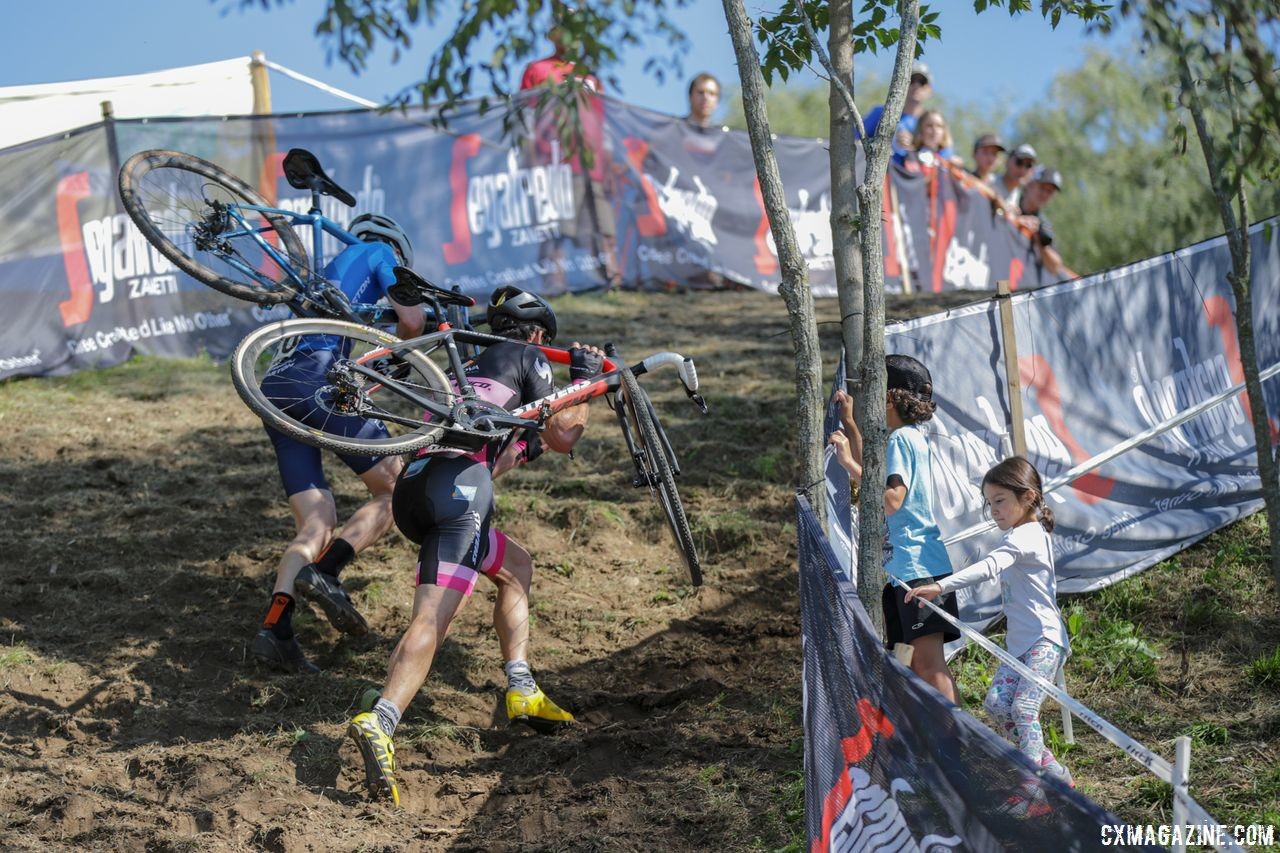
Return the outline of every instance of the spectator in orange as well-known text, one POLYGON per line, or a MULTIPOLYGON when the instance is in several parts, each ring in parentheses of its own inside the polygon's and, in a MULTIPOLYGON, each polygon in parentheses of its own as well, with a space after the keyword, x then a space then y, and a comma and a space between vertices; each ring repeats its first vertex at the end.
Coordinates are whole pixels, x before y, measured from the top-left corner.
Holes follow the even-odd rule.
POLYGON ((704 128, 710 127, 712 123, 712 118, 719 106, 721 94, 721 85, 715 76, 709 73, 701 73, 694 78, 689 87, 689 110, 686 120, 697 127, 704 128))
MULTIPOLYGON (((524 91, 559 84, 570 78, 581 84, 583 90, 577 94, 580 108, 577 112, 580 124, 566 139, 559 133, 557 117, 558 109, 545 109, 534 132, 534 159, 539 164, 551 163, 556 142, 574 174, 573 185, 577 216, 559 223, 560 236, 544 243, 543 259, 551 265, 552 271, 544 280, 544 291, 551 294, 565 291, 564 239, 572 240, 577 246, 594 251, 600 259, 606 286, 612 287, 619 282, 615 257, 616 227, 613 208, 606 189, 608 155, 604 130, 604 100, 595 96, 604 92, 601 83, 594 75, 576 73, 574 63, 565 58, 569 43, 561 24, 557 23, 547 34, 554 47, 553 55, 531 62, 523 73, 520 90, 524 91)), ((575 14, 573 7, 556 5, 560 15, 575 14)))
POLYGON ((991 133, 986 133, 978 137, 973 146, 974 166, 970 173, 980 181, 986 184, 994 186, 996 179, 995 169, 1000 158, 1006 151, 998 135, 991 133))
POLYGON ((1035 172, 1022 193, 1021 206, 1022 213, 1018 218, 1019 226, 1032 233, 1032 244, 1036 247, 1042 265, 1051 273, 1063 279, 1080 277, 1063 263, 1051 224, 1044 214, 1044 209, 1061 189, 1062 179, 1059 171, 1042 165, 1035 172))
POLYGON ((1001 177, 994 185, 998 196, 1009 206, 1018 207, 1023 188, 1037 162, 1037 154, 1031 145, 1023 143, 1015 147, 1008 157, 1005 170, 1001 177))

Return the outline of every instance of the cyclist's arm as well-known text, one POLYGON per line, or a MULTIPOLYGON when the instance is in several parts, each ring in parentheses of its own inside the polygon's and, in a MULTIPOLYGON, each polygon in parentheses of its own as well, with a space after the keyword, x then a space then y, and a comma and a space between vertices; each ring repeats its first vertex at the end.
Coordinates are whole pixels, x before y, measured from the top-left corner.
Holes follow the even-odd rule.
POLYGON ((403 340, 420 336, 425 328, 425 314, 420 306, 404 306, 387 297, 397 317, 396 335, 403 340))

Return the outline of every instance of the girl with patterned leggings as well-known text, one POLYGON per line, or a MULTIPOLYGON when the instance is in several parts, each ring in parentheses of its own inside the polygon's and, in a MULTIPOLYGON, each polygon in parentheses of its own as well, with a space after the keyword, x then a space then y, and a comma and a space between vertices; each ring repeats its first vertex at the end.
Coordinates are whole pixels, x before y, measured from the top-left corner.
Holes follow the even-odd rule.
MULTIPOLYGON (((1038 675, 1050 682, 1070 650, 1067 633, 1057 608, 1053 550, 1049 535, 1054 525, 1053 513, 1044 503, 1042 481, 1035 467, 1022 457, 1010 457, 988 470, 981 487, 993 520, 1005 534, 1002 543, 984 559, 937 582, 907 591, 906 602, 916 598, 931 600, 943 594, 992 579, 999 579, 1007 625, 1007 650, 1038 675)), ((1046 747, 1038 717, 1045 693, 1004 663, 996 672, 983 704, 1007 738, 1014 742, 1035 766, 1075 787, 1069 772, 1046 747)))

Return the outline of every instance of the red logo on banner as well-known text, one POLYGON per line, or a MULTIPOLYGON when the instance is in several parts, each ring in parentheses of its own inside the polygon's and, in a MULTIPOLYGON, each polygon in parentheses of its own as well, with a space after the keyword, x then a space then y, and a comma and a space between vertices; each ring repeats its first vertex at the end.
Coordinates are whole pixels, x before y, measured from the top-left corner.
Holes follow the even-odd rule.
POLYGON ((442 247, 445 263, 451 265, 468 261, 471 256, 471 233, 467 217, 466 198, 468 178, 467 161, 479 153, 481 146, 481 137, 477 134, 464 134, 456 139, 453 145, 451 163, 449 172, 450 200, 449 214, 453 239, 442 247))
POLYGON ((1024 262, 1019 258, 1013 258, 1010 263, 1009 272, 1009 282, 1011 291, 1017 289, 1024 270, 1024 262))
POLYGON ((887 172, 882 195, 882 231, 885 236, 886 244, 883 261, 884 267, 884 274, 886 278, 900 278, 902 273, 897 242, 897 231, 893 214, 890 190, 890 177, 887 172))
POLYGON ((81 227, 77 205, 80 200, 90 195, 89 172, 78 172, 60 179, 56 189, 56 214, 65 270, 70 292, 69 298, 59 303, 59 308, 64 326, 69 327, 89 320, 94 300, 94 292, 85 256, 81 227))
POLYGON ((639 184, 642 189, 645 202, 645 211, 636 216, 637 229, 641 236, 648 237, 660 236, 666 233, 667 227, 666 219, 660 207, 656 192, 649 177, 643 171, 643 163, 647 156, 649 148, 647 141, 627 136, 623 141, 629 163, 639 176, 639 184))
POLYGON ((954 198, 946 198, 942 204, 942 211, 940 219, 936 222, 934 240, 934 257, 932 275, 932 288, 935 293, 943 292, 943 275, 947 251, 955 231, 957 212, 957 206, 954 198))
MULTIPOLYGON (((1068 449, 1074 464, 1080 464, 1093 456, 1081 446, 1068 429, 1062 411, 1061 396, 1053 369, 1041 355, 1019 357, 1020 382, 1026 387, 1035 391, 1039 406, 1054 433, 1068 449)), ((1102 477, 1094 471, 1077 478, 1071 485, 1081 500, 1088 504, 1093 504, 1108 497, 1116 483, 1114 479, 1102 477)))
MULTIPOLYGON (((1234 315, 1231 303, 1225 297, 1215 296, 1204 300, 1204 308, 1208 324, 1217 330, 1221 336, 1232 384, 1244 383, 1245 379, 1238 341, 1234 315)), ((1242 391, 1238 398, 1247 421, 1252 424, 1250 399, 1247 391, 1242 391)), ((1270 442, 1274 445, 1280 437, 1280 426, 1275 418, 1269 418, 1270 442)))
POLYGON ((760 209, 760 220, 754 238, 755 253, 753 257, 753 261, 758 274, 767 275, 777 273, 779 266, 778 258, 769 249, 767 240, 770 227, 758 175, 754 180, 753 188, 755 197, 760 209))
MULTIPOLYGON (((864 698, 857 701, 857 709, 862 725, 857 734, 841 739, 841 748, 846 764, 853 765, 863 760, 871 750, 875 733, 887 738, 893 735, 895 727, 883 712, 864 698)), ((836 785, 823 797, 822 838, 813 840, 812 851, 829 851, 832 825, 852 796, 852 784, 848 771, 840 773, 836 785)))

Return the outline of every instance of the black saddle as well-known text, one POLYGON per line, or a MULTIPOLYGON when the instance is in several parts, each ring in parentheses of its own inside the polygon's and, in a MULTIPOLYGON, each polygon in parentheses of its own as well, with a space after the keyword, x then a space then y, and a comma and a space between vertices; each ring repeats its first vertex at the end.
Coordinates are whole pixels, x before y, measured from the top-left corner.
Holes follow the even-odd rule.
POLYGON ((396 284, 389 287, 387 293, 395 303, 407 306, 414 306, 433 298, 443 306, 456 305, 467 307, 474 307, 477 303, 473 298, 458 292, 443 289, 429 282, 407 267, 397 265, 394 269, 396 284))
POLYGON ((288 183, 294 188, 312 191, 333 197, 350 207, 356 206, 356 199, 326 175, 315 155, 303 148, 292 148, 286 155, 283 162, 283 170, 288 183))

